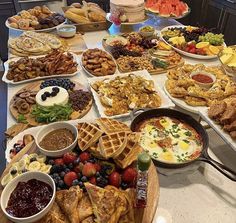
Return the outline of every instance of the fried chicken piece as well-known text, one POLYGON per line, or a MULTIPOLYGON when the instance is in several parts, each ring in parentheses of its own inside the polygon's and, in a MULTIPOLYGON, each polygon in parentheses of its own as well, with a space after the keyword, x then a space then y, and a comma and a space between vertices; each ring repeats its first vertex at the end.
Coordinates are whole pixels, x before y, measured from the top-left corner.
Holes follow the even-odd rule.
POLYGON ((192 106, 205 106, 207 105, 207 101, 205 99, 201 98, 194 97, 188 96, 186 96, 184 101, 189 105, 192 106))
POLYGON ((227 104, 223 101, 218 101, 214 103, 210 106, 210 107, 208 111, 208 116, 212 119, 219 119, 225 111, 227 107, 227 104))
POLYGON ((229 107, 228 105, 224 113, 223 114, 220 119, 220 123, 224 125, 229 124, 236 120, 236 110, 234 106, 229 105, 229 107))
POLYGON ((224 126, 223 129, 228 132, 235 131, 236 131, 236 120, 234 121, 233 122, 229 124, 224 126))
POLYGON ((236 131, 232 131, 231 133, 230 131, 230 137, 231 135, 232 139, 236 139, 236 131))

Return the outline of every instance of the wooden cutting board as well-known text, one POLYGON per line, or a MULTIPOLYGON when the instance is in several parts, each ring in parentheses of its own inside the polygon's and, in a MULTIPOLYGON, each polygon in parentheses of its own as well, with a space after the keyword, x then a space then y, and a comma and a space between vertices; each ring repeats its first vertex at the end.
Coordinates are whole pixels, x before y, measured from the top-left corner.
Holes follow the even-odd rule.
MULTIPOLYGON (((40 85, 42 81, 39 81, 29 84, 17 92, 16 94, 24 89, 27 90, 35 91, 39 91, 40 89, 40 85)), ((13 106, 14 102, 14 97, 15 97, 14 95, 9 104, 9 109, 13 117, 17 120, 19 115, 19 113, 17 109, 13 106)), ((38 126, 47 123, 40 123, 36 122, 36 121, 30 114, 31 112, 28 113, 24 115, 27 121, 30 126, 38 126)), ((84 110, 80 112, 78 116, 75 118, 77 119, 81 118, 87 114, 90 110, 91 109, 93 100, 91 100, 84 110)), ((75 84, 76 85, 75 88, 81 89, 87 91, 89 90, 83 85, 78 82, 74 81, 73 81, 75 84)), ((31 109, 29 110, 31 111, 31 109)))
MULTIPOLYGON (((160 192, 159 189, 159 181, 157 173, 156 168, 152 162, 150 169, 149 168, 148 189, 148 194, 147 207, 144 209, 135 209, 135 219, 136 223, 151 223, 153 220, 157 207, 159 199, 160 192)), ((2 175, 0 179, 1 182, 1 180, 8 172, 11 167, 14 163, 19 161, 25 154, 30 154, 36 152, 37 152, 37 147, 34 141, 30 143, 17 154, 7 166, 2 175)), ((12 223, 12 221, 8 220, 5 216, 2 210, 0 208, 0 223, 12 223)), ((0 195, 1 195, 3 188, 0 183, 0 195)))

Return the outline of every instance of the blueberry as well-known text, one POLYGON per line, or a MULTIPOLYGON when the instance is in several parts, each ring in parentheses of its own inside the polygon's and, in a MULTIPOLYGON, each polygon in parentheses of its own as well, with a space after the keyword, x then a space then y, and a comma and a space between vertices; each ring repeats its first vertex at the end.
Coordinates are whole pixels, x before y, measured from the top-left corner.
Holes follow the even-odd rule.
POLYGON ((55 178, 57 181, 58 183, 61 179, 61 178, 59 175, 55 178))
POLYGON ((83 182, 79 181, 78 185, 82 188, 84 186, 83 182))
POLYGON ((88 162, 93 163, 95 163, 95 160, 92 158, 88 160, 88 162))
POLYGON ((107 179, 110 177, 108 175, 104 175, 104 178, 107 179))
POLYGON ((82 175, 81 173, 77 173, 78 180, 79 179, 83 176, 82 175))
POLYGON ((75 160, 74 160, 73 164, 76 165, 80 163, 80 159, 78 158, 75 160))
POLYGON ((52 159, 51 158, 48 162, 49 165, 54 165, 54 160, 52 159))
POLYGON ((63 171, 66 173, 70 172, 70 170, 71 169, 67 168, 63 171))
POLYGON ((30 162, 32 162, 37 161, 36 157, 32 157, 31 159, 30 157, 30 162))
POLYGON ((47 98, 48 97, 44 94, 42 94, 41 97, 42 101, 45 101, 47 98))
POLYGON ((100 177, 101 176, 99 172, 96 172, 95 176, 98 177, 100 177))
POLYGON ((101 177, 97 177, 97 182, 101 182, 102 178, 101 177))
POLYGON ((59 174, 61 178, 64 178, 65 174, 65 172, 63 171, 59 174))
POLYGON ((58 180, 57 179, 53 179, 56 185, 58 185, 58 180))
POLYGON ((57 93, 61 90, 57 87, 54 87, 53 86, 52 91, 57 93))
POLYGON ((81 179, 82 182, 87 182, 88 180, 86 176, 83 176, 81 179))
POLYGON ((13 146, 13 148, 15 148, 21 144, 15 143, 13 146))
POLYGON ((53 173, 53 177, 55 180, 58 176, 59 178, 59 174, 57 173, 53 173))
POLYGON ((17 170, 16 169, 12 169, 10 172, 11 175, 15 175, 17 172, 17 170))
POLYGON ((67 167, 67 165, 65 164, 62 165, 62 170, 65 170, 67 167))
POLYGON ((46 97, 50 97, 51 93, 50 95, 50 92, 46 91, 45 93, 44 91, 44 95, 46 95, 46 97))
POLYGON ((74 181, 73 179, 72 185, 74 186, 79 185, 79 181, 80 180, 76 179, 74 181))
POLYGON ((17 147, 15 150, 16 153, 20 152, 22 148, 21 147, 17 147))
POLYGON ((71 164, 68 164, 68 168, 71 169, 73 169, 74 168, 73 163, 69 163, 71 164))
POLYGON ((61 170, 61 166, 59 165, 53 165, 50 170, 51 175, 52 174, 55 173, 59 173, 61 170))
POLYGON ((63 180, 59 180, 58 182, 58 186, 62 188, 66 187, 65 186, 65 184, 63 180))
POLYGON ((52 91, 50 94, 51 97, 54 97, 58 94, 56 92, 52 91))
POLYGON ((124 190, 128 188, 128 184, 124 182, 121 183, 121 188, 124 190))

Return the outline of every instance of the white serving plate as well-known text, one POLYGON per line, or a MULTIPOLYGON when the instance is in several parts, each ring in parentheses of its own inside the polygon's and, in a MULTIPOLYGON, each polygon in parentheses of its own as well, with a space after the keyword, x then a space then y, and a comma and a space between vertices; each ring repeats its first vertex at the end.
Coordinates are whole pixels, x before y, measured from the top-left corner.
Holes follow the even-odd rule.
MULTIPOLYGON (((163 37, 162 32, 168 30, 170 28, 177 28, 175 27, 180 28, 180 27, 183 28, 187 26, 181 25, 174 25, 172 26, 168 26, 162 29, 160 33, 160 36, 163 41, 170 46, 176 51, 181 54, 195 59, 213 59, 217 58, 217 55, 211 55, 207 56, 195 54, 189 53, 185 51, 179 49, 175 47, 166 41, 163 37)), ((224 44, 225 46, 225 43, 224 44)))
MULTIPOLYGON (((3 81, 6 83, 15 85, 29 82, 34 81, 45 79, 51 78, 55 78, 68 77, 74 76, 81 71, 81 68, 79 64, 78 58, 76 54, 70 52, 73 56, 75 62, 77 62, 77 71, 73 73, 69 74, 52 75, 48 76, 38 77, 30 79, 27 79, 22 81, 14 82, 13 80, 9 80, 7 79, 7 75, 9 68, 9 63, 13 61, 17 61, 23 57, 17 57, 10 59, 4 63, 4 66, 5 70, 4 74, 2 78, 2 82, 3 81)), ((47 55, 42 55, 38 56, 31 56, 28 58, 37 58, 44 57, 47 55)))
MULTIPOLYGON (((8 163, 11 161, 10 154, 10 150, 13 149, 14 144, 19 140, 22 140, 24 135, 29 134, 33 136, 35 139, 38 132, 46 125, 40 125, 42 126, 32 127, 27 129, 21 132, 17 135, 7 142, 7 147, 5 151, 5 157, 8 163)), ((63 122, 68 123, 75 125, 82 122, 94 122, 94 120, 88 119, 89 118, 81 120, 74 120, 65 121, 63 122)), ((62 123, 63 121, 61 121, 59 122, 62 123)), ((55 122, 53 123, 58 123, 56 122, 55 122)))
MULTIPOLYGON (((32 30, 30 31, 41 32, 53 32, 51 31, 55 30, 60 27, 60 26, 65 24, 66 23, 66 19, 64 22, 56 26, 50 28, 37 30, 32 30)), ((9 22, 8 21, 7 19, 5 23, 5 24, 7 28, 12 29, 10 30, 21 31, 28 31, 30 30, 25 30, 14 28, 11 27, 9 22)))
POLYGON ((199 114, 199 111, 203 108, 205 107, 201 106, 194 106, 194 107, 187 104, 182 100, 177 98, 172 97, 168 91, 167 90, 165 86, 163 87, 166 94, 171 100, 174 104, 185 110, 189 112, 191 112, 195 114, 199 114))
POLYGON ((202 118, 203 119, 210 125, 223 140, 229 145, 230 145, 233 150, 236 151, 236 141, 232 139, 230 135, 222 129, 222 126, 216 123, 215 122, 215 121, 210 118, 209 119, 208 112, 208 108, 206 107, 204 108, 202 108, 199 112, 199 113, 202 118))
MULTIPOLYGON (((85 50, 82 54, 80 58, 80 65, 87 75, 88 73, 88 76, 93 77, 99 77, 97 76, 96 76, 91 73, 84 67, 82 63, 82 59, 84 54, 87 50, 85 50)), ((108 77, 113 75, 117 73, 118 69, 117 64, 115 60, 112 55, 108 52, 104 50, 100 49, 101 50, 105 52, 112 57, 113 60, 116 66, 116 68, 115 73, 111 75, 106 75, 100 77, 108 77)))
MULTIPOLYGON (((121 115, 108 116, 104 114, 105 109, 101 103, 100 100, 99 96, 95 90, 90 85, 97 81, 101 81, 106 79, 106 81, 112 80, 116 78, 115 77, 119 76, 123 77, 127 76, 132 73, 132 74, 143 77, 144 78, 148 80, 152 80, 154 81, 152 77, 148 72, 147 70, 143 70, 141 71, 137 71, 120 74, 116 74, 111 76, 100 77, 88 78, 88 80, 94 99, 96 105, 98 109, 99 113, 102 117, 113 118, 117 118, 126 117, 130 115, 130 113, 120 114, 121 115)), ((154 86, 159 96, 161 97, 162 103, 160 107, 161 108, 167 108, 174 107, 174 105, 172 102, 158 85, 154 82, 154 86)))

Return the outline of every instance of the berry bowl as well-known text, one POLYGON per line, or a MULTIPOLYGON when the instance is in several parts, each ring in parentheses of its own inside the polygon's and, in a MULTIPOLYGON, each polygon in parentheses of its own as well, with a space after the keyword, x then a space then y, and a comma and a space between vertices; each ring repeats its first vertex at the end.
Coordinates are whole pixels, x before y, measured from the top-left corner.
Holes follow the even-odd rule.
POLYGON ((41 153, 42 153, 47 156, 53 157, 57 157, 61 156, 65 153, 70 151, 76 147, 78 138, 78 133, 77 128, 73 125, 69 123, 65 122, 57 122, 50 124, 43 127, 41 129, 36 135, 35 140, 35 142, 41 153))
MULTIPOLYGON (((51 208, 54 202, 55 198, 56 189, 55 184, 52 178, 47 174, 40 172, 31 171, 20 175, 15 178, 5 186, 4 190, 2 191, 1 198, 1 208, 6 217, 10 220, 14 222, 21 223, 28 223, 37 221, 47 214, 47 213, 51 208), (44 194, 46 197, 46 190, 41 189, 39 188, 43 188, 37 185, 37 188, 33 187, 31 191, 22 189, 22 188, 23 187, 19 188, 19 184, 28 182, 27 183, 31 180, 36 180, 42 184, 43 185, 47 185, 48 188, 51 188, 50 197, 47 204, 45 204, 41 211, 37 212, 36 214, 30 215, 27 217, 15 217, 14 215, 10 214, 7 210, 9 207, 9 202, 11 199, 11 195, 18 187, 18 192, 14 194, 22 195, 22 196, 23 202, 26 200, 24 196, 23 195, 25 192, 29 193, 33 191, 34 195, 32 194, 33 195, 28 194, 31 198, 38 194, 44 194)), ((29 202, 29 208, 22 207, 24 208, 18 211, 22 213, 22 210, 27 211, 32 210, 32 203, 29 202)), ((36 207, 39 201, 38 199, 36 203, 35 201, 36 207)), ((15 205, 15 209, 19 206, 15 205)), ((32 186, 35 186, 35 184, 32 184, 32 186)), ((16 199, 15 195, 13 199, 16 199)), ((25 204, 24 202, 25 206, 28 206, 25 204)), ((11 212, 12 214, 12 210, 11 208, 11 212)))

